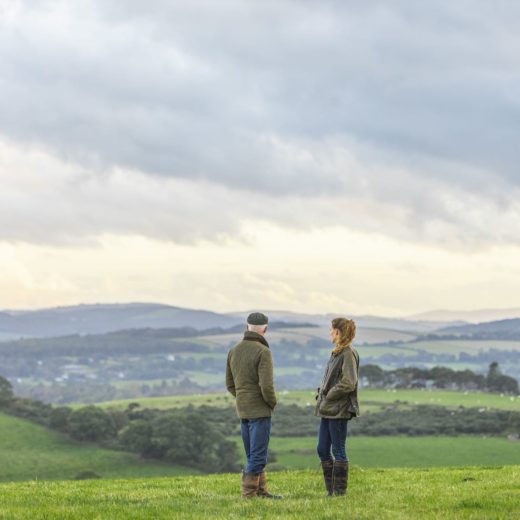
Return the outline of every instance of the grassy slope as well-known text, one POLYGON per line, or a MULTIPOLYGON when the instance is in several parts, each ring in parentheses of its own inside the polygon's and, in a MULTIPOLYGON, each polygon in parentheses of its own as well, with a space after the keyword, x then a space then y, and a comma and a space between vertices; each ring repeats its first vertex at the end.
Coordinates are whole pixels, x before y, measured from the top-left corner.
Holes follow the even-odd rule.
MULTIPOLYGON (((411 404, 427 404, 454 407, 462 406, 469 407, 485 407, 520 411, 520 396, 508 396, 479 392, 464 392, 433 390, 398 390, 360 389, 360 397, 362 412, 383 405, 391 404, 398 400, 402 402, 406 401, 411 404)), ((222 393, 209 394, 145 398, 124 400, 101 403, 101 406, 107 407, 111 406, 123 408, 132 402, 139 402, 142 407, 155 408, 166 408, 182 406, 208 404, 215 406, 232 404, 232 398, 228 394, 222 393)), ((304 405, 314 403, 314 393, 311 389, 301 391, 279 392, 280 403, 304 405)))
POLYGON ((71 441, 67 436, 54 432, 25 420, 5 415, 0 413, 0 481, 39 479, 63 479, 72 478, 81 471, 88 469, 92 470, 104 477, 126 477, 169 476, 183 474, 196 473, 195 470, 155 462, 151 463, 142 461, 135 455, 122 452, 104 449, 71 441))
POLYGON ((506 519, 519 518, 520 488, 520 467, 482 468, 407 470, 400 469, 384 470, 352 470, 348 497, 324 498, 322 479, 318 471, 284 472, 270 475, 271 490, 285 494, 285 500, 275 501, 257 499, 245 501, 239 498, 239 475, 220 475, 212 476, 137 480, 65 482, 31 482, 0 485, 0 518, 12 520, 34 518, 67 520, 109 518, 114 520, 147 519, 253 518, 278 519, 325 519, 337 520, 343 518, 370 519, 435 519, 439 518, 460 519, 506 519))

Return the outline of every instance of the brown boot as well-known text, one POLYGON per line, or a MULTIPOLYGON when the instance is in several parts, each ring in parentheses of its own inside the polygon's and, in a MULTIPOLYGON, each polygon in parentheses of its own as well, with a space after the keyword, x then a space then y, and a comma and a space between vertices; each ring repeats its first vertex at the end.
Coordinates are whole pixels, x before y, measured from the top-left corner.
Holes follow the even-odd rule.
POLYGON ((345 495, 347 491, 348 484, 349 468, 349 461, 334 461, 333 470, 333 491, 334 495, 345 495))
POLYGON ((333 460, 328 460, 326 461, 322 461, 321 464, 322 467, 324 480, 328 496, 333 496, 333 460))
POLYGON ((242 472, 242 498, 251 498, 256 497, 258 493, 259 483, 259 479, 260 475, 255 473, 250 473, 242 472))
POLYGON ((264 470, 259 476, 259 485, 258 492, 257 496, 264 498, 277 499, 281 499, 284 497, 281 495, 270 494, 267 488, 267 482, 266 471, 264 470))

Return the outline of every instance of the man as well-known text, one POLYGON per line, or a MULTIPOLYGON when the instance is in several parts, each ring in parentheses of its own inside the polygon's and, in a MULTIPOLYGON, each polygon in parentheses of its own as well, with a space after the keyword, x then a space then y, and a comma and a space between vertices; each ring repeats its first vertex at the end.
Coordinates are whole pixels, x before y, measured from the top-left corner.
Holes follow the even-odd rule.
POLYGON ((273 495, 267 491, 267 481, 265 469, 271 428, 271 416, 277 402, 273 381, 273 364, 271 352, 268 343, 264 337, 267 329, 268 320, 267 316, 259 312, 254 312, 247 317, 247 330, 242 341, 229 351, 227 360, 226 377, 226 385, 229 392, 236 397, 236 405, 237 413, 241 421, 241 432, 245 451, 247 458, 247 466, 242 475, 242 497, 247 498, 257 497, 272 498, 283 498, 278 495, 273 495))

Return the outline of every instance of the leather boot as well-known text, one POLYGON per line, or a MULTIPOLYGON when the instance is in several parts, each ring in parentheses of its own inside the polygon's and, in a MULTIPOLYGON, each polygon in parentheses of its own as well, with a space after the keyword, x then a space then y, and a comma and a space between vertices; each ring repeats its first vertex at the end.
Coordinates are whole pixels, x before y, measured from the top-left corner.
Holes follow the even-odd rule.
POLYGON ((347 491, 348 484, 349 468, 349 461, 334 461, 333 470, 333 491, 334 495, 345 495, 347 491))
POLYGON ((277 499, 281 499, 284 497, 281 495, 270 494, 267 488, 267 482, 266 471, 264 470, 259 476, 259 484, 257 496, 264 498, 277 499))
POLYGON ((325 485, 327 492, 328 497, 333 495, 333 460, 328 460, 326 461, 321 461, 321 463, 325 485))
POLYGON ((250 473, 242 472, 242 498, 251 498, 256 497, 258 493, 259 483, 259 479, 260 475, 256 473, 250 473))

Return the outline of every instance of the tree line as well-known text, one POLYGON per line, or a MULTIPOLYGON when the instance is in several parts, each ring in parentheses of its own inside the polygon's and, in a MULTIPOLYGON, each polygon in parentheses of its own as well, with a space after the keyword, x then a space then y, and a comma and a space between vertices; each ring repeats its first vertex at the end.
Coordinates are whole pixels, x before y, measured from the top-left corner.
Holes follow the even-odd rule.
POLYGON ((380 366, 372 364, 362 366, 361 375, 366 386, 384 388, 428 388, 463 390, 478 390, 519 395, 519 385, 516 379, 501 372, 498 363, 494 361, 490 364, 486 375, 476 373, 468 369, 458 371, 445 367, 437 366, 430 369, 413 367, 406 367, 385 371, 380 366))

